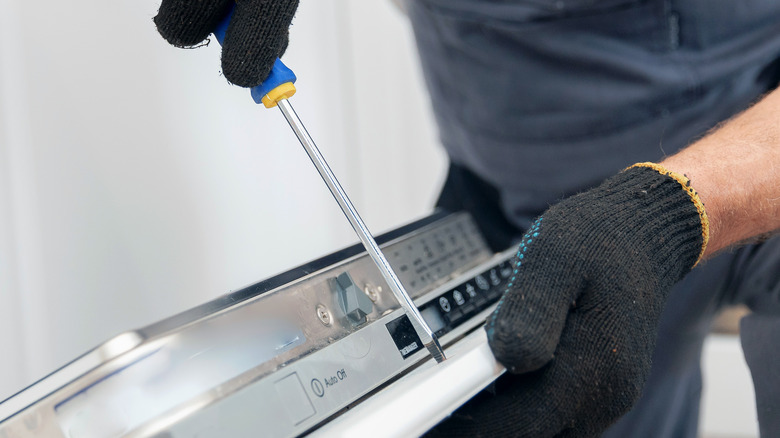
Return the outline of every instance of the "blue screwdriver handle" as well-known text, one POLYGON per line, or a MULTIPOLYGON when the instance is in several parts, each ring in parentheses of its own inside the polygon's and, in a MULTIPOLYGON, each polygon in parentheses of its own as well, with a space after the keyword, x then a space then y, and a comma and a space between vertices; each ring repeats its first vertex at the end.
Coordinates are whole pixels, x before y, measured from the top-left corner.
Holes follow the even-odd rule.
MULTIPOLYGON (((279 94, 284 94, 284 98, 291 96, 290 87, 293 94, 295 89, 292 85, 297 79, 293 71, 286 66, 279 58, 277 58, 267 79, 261 84, 250 89, 252 97, 257 104, 263 103, 268 107, 274 106, 279 99, 274 95, 273 91, 279 89, 279 94)), ((220 22, 214 32, 217 41, 222 45, 224 41, 225 35, 232 16, 234 7, 231 7, 231 9, 224 19, 220 22)))

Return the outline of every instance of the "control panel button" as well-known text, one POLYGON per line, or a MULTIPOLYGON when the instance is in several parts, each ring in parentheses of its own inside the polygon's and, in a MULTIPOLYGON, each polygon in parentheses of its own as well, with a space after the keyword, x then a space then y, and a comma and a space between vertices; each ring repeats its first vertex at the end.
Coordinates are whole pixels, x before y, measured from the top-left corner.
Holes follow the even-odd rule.
POLYGON ((345 272, 340 275, 336 278, 331 280, 332 286, 337 293, 339 305, 349 320, 354 325, 359 325, 366 322, 366 316, 373 311, 373 303, 369 297, 364 292, 364 291, 356 286, 349 273, 345 272))
POLYGON ((466 293, 467 293, 469 297, 474 298, 477 296, 477 293, 474 287, 471 283, 467 283, 465 287, 466 293))
POLYGON ((505 279, 510 277, 512 274, 512 268, 510 264, 506 262, 504 262, 499 265, 500 273, 501 277, 505 279))
POLYGON ((496 269, 491 269, 489 274, 491 285, 496 286, 500 284, 501 280, 496 269))
POLYGON ((457 305, 461 306, 465 303, 465 299, 463 295, 460 291, 456 290, 453 293, 453 298, 455 301, 457 305))
POLYGON ((445 312, 450 312, 451 308, 449 301, 446 297, 443 296, 439 298, 439 305, 441 309, 445 312))
POLYGON ((490 286, 488 282, 483 275, 477 275, 475 279, 477 285, 480 289, 485 290, 489 290, 490 286))

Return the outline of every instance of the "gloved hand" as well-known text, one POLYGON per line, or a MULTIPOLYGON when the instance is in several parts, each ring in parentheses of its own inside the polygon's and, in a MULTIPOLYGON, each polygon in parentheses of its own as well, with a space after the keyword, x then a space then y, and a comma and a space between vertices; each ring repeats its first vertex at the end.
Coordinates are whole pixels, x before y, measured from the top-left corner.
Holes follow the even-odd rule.
POLYGON ((298 0, 245 0, 241 1, 229 0, 163 0, 158 13, 154 20, 160 34, 171 44, 178 47, 191 47, 203 42, 216 28, 218 23, 225 18, 230 8, 235 2, 235 9, 227 30, 222 51, 222 67, 224 76, 232 83, 244 87, 255 87, 267 78, 276 59, 284 53, 288 44, 288 30, 298 5, 298 0))
POLYGON ((708 224, 702 204, 685 177, 648 163, 634 166, 607 180, 598 187, 565 200, 547 210, 527 231, 513 262, 515 269, 507 290, 486 325, 490 346, 496 357, 512 374, 501 379, 494 394, 482 393, 432 430, 430 436, 511 437, 576 437, 597 436, 630 408, 640 395, 650 369, 659 318, 670 288, 694 266, 704 251, 708 237, 708 224))

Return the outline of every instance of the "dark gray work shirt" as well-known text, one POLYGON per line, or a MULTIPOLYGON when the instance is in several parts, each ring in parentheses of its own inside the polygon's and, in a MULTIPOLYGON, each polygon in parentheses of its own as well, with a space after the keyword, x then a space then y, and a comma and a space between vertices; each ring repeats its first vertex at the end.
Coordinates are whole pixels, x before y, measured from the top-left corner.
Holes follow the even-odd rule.
POLYGON ((728 117, 741 110, 777 84, 780 52, 780 0, 420 0, 409 2, 410 13, 442 141, 452 162, 466 167, 499 189, 505 214, 523 229, 552 202, 596 184, 634 162, 656 161, 679 150, 728 117))
MULTIPOLYGON (((659 160, 678 151, 777 86, 780 76, 780 0, 411 0, 408 7, 443 144, 453 164, 468 170, 497 189, 504 216, 521 230, 556 200, 591 187, 635 162, 659 160)), ((719 256, 697 268, 672 290, 661 321, 652 372, 639 405, 606 434, 610 437, 696 437, 701 384, 700 353, 711 319, 723 305, 744 302, 760 312, 780 315, 780 238, 719 256)), ((754 347, 756 354, 746 353, 752 371, 774 369, 780 364, 765 365, 772 355, 761 354, 761 348, 778 350, 778 344, 754 347)), ((772 418, 777 401, 768 399, 780 390, 776 385, 759 395, 759 417, 772 418)), ((755 375, 758 382, 778 382, 777 377, 755 375)), ((780 324, 764 324, 760 327, 775 327, 778 334, 764 339, 780 339, 780 324)))

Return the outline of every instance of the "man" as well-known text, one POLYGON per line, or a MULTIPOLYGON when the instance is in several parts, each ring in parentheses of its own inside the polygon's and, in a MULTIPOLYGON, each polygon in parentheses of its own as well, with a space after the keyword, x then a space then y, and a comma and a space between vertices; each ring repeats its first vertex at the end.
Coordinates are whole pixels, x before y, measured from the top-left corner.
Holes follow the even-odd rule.
MULTIPOLYGON (((493 353, 511 372, 432 430, 431 436, 696 436, 701 379, 698 357, 712 317, 726 304, 747 303, 760 314, 780 315, 780 242, 776 239, 745 245, 780 229, 780 91, 774 91, 780 79, 780 4, 774 0, 561 0, 419 0, 407 2, 441 134, 452 164, 438 204, 446 209, 471 211, 496 250, 519 242, 512 283, 485 326, 493 353), (706 131, 747 108, 766 93, 759 103, 697 142, 706 131), (740 244, 739 250, 714 254, 740 244)), ((264 81, 274 60, 284 52, 297 0, 238 2, 223 45, 223 73, 234 84, 250 87, 264 81)), ((773 391, 778 348, 761 342, 780 330, 777 318, 756 315, 743 322, 743 345, 754 376, 762 433, 780 434, 773 391)), ((233 1, 164 0, 155 21, 161 34, 175 46, 192 46, 207 38, 233 1)))

